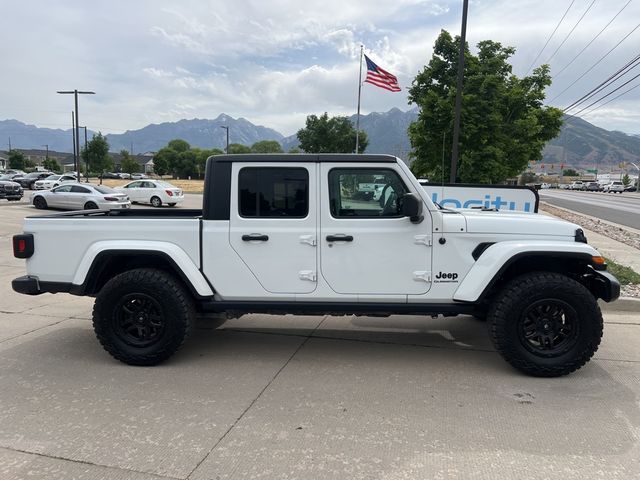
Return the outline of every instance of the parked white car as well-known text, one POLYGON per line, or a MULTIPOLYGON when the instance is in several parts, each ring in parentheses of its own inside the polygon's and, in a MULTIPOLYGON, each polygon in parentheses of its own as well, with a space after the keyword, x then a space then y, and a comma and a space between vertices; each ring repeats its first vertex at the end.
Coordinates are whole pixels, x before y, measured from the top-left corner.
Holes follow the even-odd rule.
POLYGON ((179 203, 183 202, 184 198, 183 191, 179 188, 166 182, 157 180, 137 180, 129 183, 121 187, 116 188, 117 191, 127 194, 132 203, 148 203, 155 207, 159 207, 165 204, 172 207, 179 203))
POLYGON ((570 184, 569 189, 572 190, 582 190, 584 187, 584 185, 582 181, 574 181, 570 184))
POLYGON ((603 192, 610 193, 618 193, 622 194, 624 190, 624 186, 622 182, 618 181, 614 181, 604 186, 603 191, 603 192))
POLYGON ((36 181, 34 185, 34 190, 48 190, 52 188, 56 187, 62 184, 72 182, 78 182, 75 176, 68 174, 63 175, 52 175, 41 180, 36 181))
POLYGON ((39 191, 32 194, 31 203, 38 209, 56 208, 72 210, 108 209, 125 209, 130 208, 131 203, 127 195, 116 191, 109 187, 99 185, 72 183, 68 183, 54 188, 50 190, 39 191))

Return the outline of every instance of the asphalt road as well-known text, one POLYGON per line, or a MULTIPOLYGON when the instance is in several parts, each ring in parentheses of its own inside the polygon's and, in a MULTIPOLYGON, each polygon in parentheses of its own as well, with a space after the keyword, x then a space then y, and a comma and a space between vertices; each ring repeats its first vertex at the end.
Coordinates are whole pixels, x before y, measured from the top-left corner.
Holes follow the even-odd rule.
POLYGON ((626 192, 622 194, 612 194, 600 192, 588 192, 548 189, 538 191, 541 200, 551 204, 615 223, 638 229, 640 229, 640 193, 634 192, 626 192))
POLYGON ((363 317, 314 317, 253 315, 231 320, 218 329, 202 320, 183 349, 166 364, 153 368, 131 367, 115 361, 103 351, 94 336, 90 320, 93 299, 60 294, 29 297, 16 294, 9 288, 11 279, 24 274, 24 262, 11 257, 10 237, 21 230, 22 218, 33 211, 31 206, 0 203, 0 479, 26 479, 305 479, 595 479, 640 479, 640 314, 606 311, 604 340, 594 360, 569 377, 553 379, 530 378, 511 369, 490 346, 485 324, 467 316, 433 319, 417 316, 381 318, 363 317))

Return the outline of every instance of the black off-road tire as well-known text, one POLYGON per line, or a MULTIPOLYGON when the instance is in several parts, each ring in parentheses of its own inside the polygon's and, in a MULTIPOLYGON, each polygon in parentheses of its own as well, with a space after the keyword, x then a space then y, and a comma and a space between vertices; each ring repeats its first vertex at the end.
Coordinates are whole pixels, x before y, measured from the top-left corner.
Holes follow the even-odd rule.
POLYGON ((603 321, 601 312, 596 300, 586 287, 574 280, 561 274, 546 272, 532 272, 515 278, 508 283, 496 298, 488 314, 490 336, 496 349, 504 359, 517 369, 530 375, 541 377, 555 377, 569 374, 579 369, 588 362, 597 350, 603 333, 603 321))
POLYGON ((41 196, 36 196, 33 200, 33 205, 34 205, 36 209, 47 209, 48 207, 46 200, 41 196))
POLYGON ((191 295, 181 282, 172 275, 163 271, 149 268, 142 268, 125 272, 114 277, 102 289, 96 298, 93 311, 93 324, 96 335, 105 350, 115 358, 130 365, 145 366, 157 365, 172 356, 182 345, 188 336, 195 317, 195 307, 191 295))

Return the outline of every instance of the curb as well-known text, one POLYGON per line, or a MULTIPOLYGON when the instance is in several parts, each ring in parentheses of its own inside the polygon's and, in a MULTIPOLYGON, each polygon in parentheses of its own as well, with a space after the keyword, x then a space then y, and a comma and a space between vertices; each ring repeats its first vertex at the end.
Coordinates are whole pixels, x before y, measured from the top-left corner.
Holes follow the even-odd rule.
POLYGON ((619 299, 611 303, 608 303, 601 301, 598 302, 603 312, 615 313, 616 312, 627 312, 636 313, 640 316, 640 298, 626 297, 620 297, 619 299))

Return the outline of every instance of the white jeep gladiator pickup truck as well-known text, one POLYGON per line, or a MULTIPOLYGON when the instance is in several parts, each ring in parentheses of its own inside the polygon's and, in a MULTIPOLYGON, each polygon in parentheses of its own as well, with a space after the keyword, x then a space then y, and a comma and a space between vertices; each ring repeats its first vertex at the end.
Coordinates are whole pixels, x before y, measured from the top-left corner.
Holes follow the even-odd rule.
POLYGON ((598 349, 604 324, 597 300, 614 301, 619 295, 619 282, 608 272, 603 258, 588 242, 578 225, 539 214, 503 212, 492 209, 448 210, 434 204, 406 165, 396 157, 384 155, 274 155, 222 155, 208 158, 202 210, 160 210, 82 211, 25 218, 24 233, 13 238, 14 256, 26 259, 27 275, 13 280, 13 290, 29 295, 64 292, 96 297, 92 321, 99 341, 112 356, 131 365, 155 365, 167 359, 184 343, 195 315, 210 313, 232 318, 247 313, 362 315, 447 315, 468 314, 487 319, 492 340, 498 352, 517 369, 536 376, 560 376, 582 367, 598 349), (370 192, 372 183, 378 188, 374 196, 370 192), (60 248, 72 253, 60 257, 60 248))

